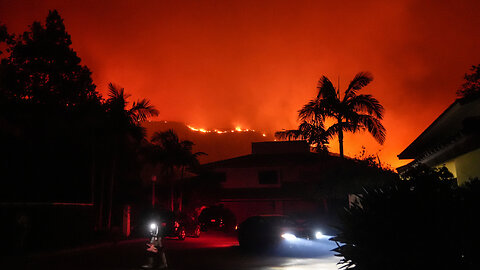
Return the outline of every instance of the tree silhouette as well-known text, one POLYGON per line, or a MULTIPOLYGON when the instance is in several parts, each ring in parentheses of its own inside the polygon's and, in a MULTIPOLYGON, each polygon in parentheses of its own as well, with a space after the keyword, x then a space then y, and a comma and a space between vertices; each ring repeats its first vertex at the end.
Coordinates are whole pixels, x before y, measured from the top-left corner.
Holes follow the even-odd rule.
POLYGON ((0 196, 4 202, 92 202, 98 210, 97 229, 104 228, 103 215, 108 214, 108 228, 111 224, 111 216, 113 205, 133 194, 134 186, 139 184, 137 157, 139 146, 144 141, 145 132, 139 123, 159 113, 145 98, 128 105, 128 96, 124 90, 111 84, 107 99, 103 100, 91 78, 91 73, 87 67, 81 64, 81 60, 71 46, 72 42, 61 17, 56 10, 48 12, 45 24, 34 22, 24 34, 18 35, 9 34, 5 25, 0 24, 0 135, 2 153, 0 157, 0 169, 2 173, 2 186, 0 196), (104 208, 104 199, 108 198, 108 212, 104 208))
POLYGON ((66 32, 63 20, 56 10, 49 12, 44 26, 39 22, 34 22, 24 34, 18 35, 9 34, 5 26, 0 25, 0 41, 6 52, 1 54, 0 71, 0 137, 4 154, 0 159, 6 167, 2 169, 5 179, 15 180, 13 186, 3 190, 13 190, 24 185, 31 187, 30 191, 6 194, 14 200, 43 201, 80 201, 84 202, 88 199, 84 194, 89 187, 87 178, 94 179, 95 171, 92 167, 91 150, 94 146, 94 131, 99 128, 98 122, 91 119, 101 119, 104 113, 101 106, 100 96, 91 78, 89 69, 81 63, 80 59, 71 47, 70 35, 66 32))
POLYGON ((283 140, 307 140, 308 144, 312 146, 316 152, 328 152, 328 139, 326 131, 323 122, 313 118, 310 122, 304 121, 300 124, 299 128, 295 130, 284 130, 275 132, 275 138, 283 140))
POLYGON ((472 66, 470 74, 465 74, 465 78, 464 76, 465 81, 461 88, 457 91, 457 95, 461 98, 474 98, 479 96, 480 94, 480 64, 476 66, 472 66))
MULTIPOLYGON (((164 175, 170 182, 170 207, 173 212, 174 210, 174 202, 175 198, 174 189, 174 176, 176 170, 180 173, 180 182, 183 178, 185 169, 192 170, 199 166, 198 156, 206 154, 202 152, 192 153, 194 143, 187 140, 180 140, 176 133, 171 129, 166 131, 154 133, 151 140, 155 148, 155 162, 162 164, 164 175)), ((180 198, 179 211, 181 211, 182 192, 180 190, 180 198)))
POLYGON ((135 102, 128 109, 128 99, 130 95, 126 93, 124 89, 110 83, 108 97, 104 105, 107 113, 107 121, 106 125, 109 139, 110 157, 110 183, 108 191, 109 204, 108 205, 107 228, 110 228, 113 203, 115 179, 119 169, 117 164, 119 159, 127 153, 131 156, 135 154, 135 149, 139 148, 141 140, 145 138, 145 132, 143 127, 141 127, 140 122, 145 121, 150 117, 158 115, 158 110, 146 99, 139 100, 135 102))
MULTIPOLYGON (((91 73, 87 67, 79 64, 81 60, 70 46, 72 44, 70 36, 66 31, 64 23, 57 10, 49 11, 44 27, 40 22, 35 22, 31 25, 30 30, 11 42, 10 55, 2 60, 2 64, 7 69, 9 74, 8 81, 3 82, 8 88, 8 97, 30 104, 44 104, 52 106, 76 106, 87 101, 99 102, 99 95, 91 78, 91 73)), ((3 32, 4 39, 9 37, 3 32)))
POLYGON ((341 98, 339 89, 336 89, 328 78, 324 76, 320 79, 317 86, 318 92, 316 98, 308 102, 299 112, 299 119, 304 122, 321 127, 315 123, 324 122, 328 119, 332 119, 336 122, 325 130, 325 132, 321 132, 323 137, 332 138, 338 135, 340 153, 340 157, 344 157, 343 141, 344 136, 344 132, 356 132, 366 130, 382 145, 385 140, 385 129, 381 123, 383 116, 384 109, 377 99, 368 94, 362 94, 358 95, 357 92, 367 85, 373 80, 373 76, 367 72, 359 72, 350 83, 344 94, 343 98, 341 98))

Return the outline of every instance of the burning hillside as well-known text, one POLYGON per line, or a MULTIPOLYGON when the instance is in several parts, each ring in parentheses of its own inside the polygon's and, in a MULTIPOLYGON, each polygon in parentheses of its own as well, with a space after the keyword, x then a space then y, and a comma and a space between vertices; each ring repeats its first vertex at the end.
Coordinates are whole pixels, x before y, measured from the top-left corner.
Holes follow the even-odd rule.
POLYGON ((229 129, 211 129, 201 128, 179 122, 165 121, 152 121, 141 124, 147 129, 147 138, 150 139, 154 132, 164 131, 169 129, 173 129, 177 133, 181 140, 189 140, 195 143, 194 152, 204 152, 209 155, 199 157, 201 163, 205 163, 234 157, 251 153, 251 142, 267 141, 274 140, 273 134, 269 134, 265 132, 256 130, 243 128, 239 126, 229 129))

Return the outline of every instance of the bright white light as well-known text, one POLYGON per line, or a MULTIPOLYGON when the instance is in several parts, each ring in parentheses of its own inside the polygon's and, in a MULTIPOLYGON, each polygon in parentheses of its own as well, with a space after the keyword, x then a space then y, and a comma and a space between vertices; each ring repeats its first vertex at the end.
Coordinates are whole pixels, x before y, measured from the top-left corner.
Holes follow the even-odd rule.
POLYGON ((323 232, 317 231, 315 234, 316 239, 319 239, 323 237, 324 235, 321 233, 323 232))
POLYGON ((295 240, 296 238, 296 236, 290 233, 285 233, 281 235, 281 237, 289 241, 295 240))
POLYGON ((156 229, 157 228, 157 224, 153 223, 151 223, 150 226, 151 229, 156 229))

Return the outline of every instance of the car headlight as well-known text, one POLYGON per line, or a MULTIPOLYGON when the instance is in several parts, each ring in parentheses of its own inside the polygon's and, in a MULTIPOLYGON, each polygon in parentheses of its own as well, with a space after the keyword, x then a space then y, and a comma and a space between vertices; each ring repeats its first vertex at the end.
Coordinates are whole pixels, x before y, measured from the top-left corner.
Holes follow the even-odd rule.
POLYGON ((324 237, 323 233, 319 231, 318 230, 315 234, 315 238, 318 239, 322 238, 323 237, 324 237))
POLYGON ((151 223, 150 225, 150 229, 153 230, 157 228, 157 224, 155 223, 151 223))
POLYGON ((296 236, 293 234, 289 233, 285 233, 281 235, 281 237, 288 241, 291 241, 296 239, 296 236))

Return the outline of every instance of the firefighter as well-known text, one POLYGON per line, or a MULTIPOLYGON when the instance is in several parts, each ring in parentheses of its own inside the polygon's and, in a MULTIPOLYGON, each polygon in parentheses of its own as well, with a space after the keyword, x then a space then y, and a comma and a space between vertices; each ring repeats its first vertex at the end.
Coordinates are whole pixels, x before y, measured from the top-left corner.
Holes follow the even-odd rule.
POLYGON ((147 244, 147 264, 140 266, 144 269, 167 269, 167 263, 162 242, 162 238, 159 234, 159 226, 155 223, 150 224, 150 232, 151 236, 150 240, 147 244))

